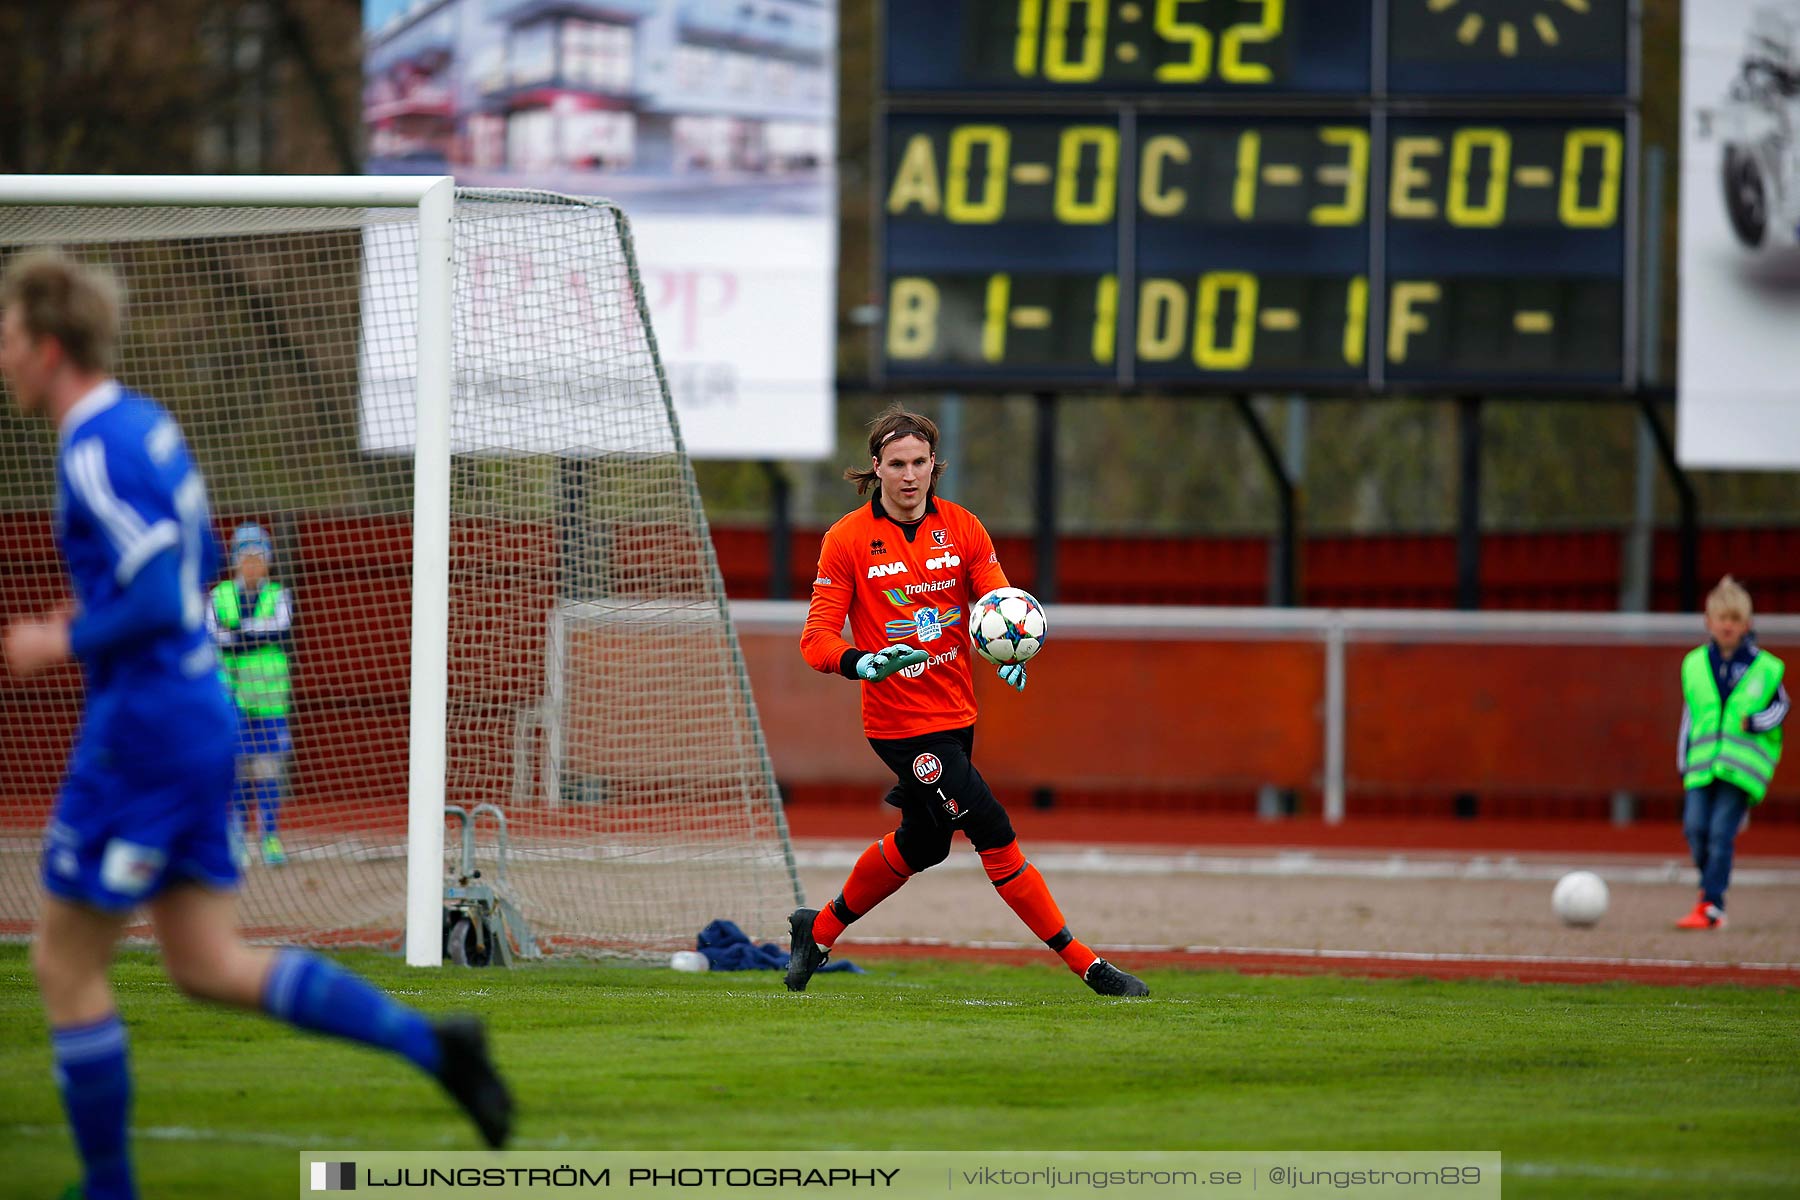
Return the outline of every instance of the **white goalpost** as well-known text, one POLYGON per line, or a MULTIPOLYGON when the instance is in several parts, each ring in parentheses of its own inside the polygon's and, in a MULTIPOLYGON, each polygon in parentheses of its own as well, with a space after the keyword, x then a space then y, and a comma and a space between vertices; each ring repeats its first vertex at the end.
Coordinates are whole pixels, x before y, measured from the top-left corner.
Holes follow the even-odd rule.
MULTIPOLYGON (((277 814, 289 861, 247 867, 243 919, 252 936, 403 948, 410 965, 436 965, 444 955, 446 887, 469 887, 463 824, 472 821, 479 886, 499 893, 550 950, 641 955, 683 946, 714 916, 772 936, 800 894, 778 795, 644 302, 626 218, 612 203, 539 193, 457 189, 450 177, 12 177, 0 178, 0 263, 26 247, 56 245, 119 276, 127 297, 118 375, 172 408, 206 473, 222 538, 241 520, 263 524, 275 543, 273 574, 294 594, 292 755, 277 814), (628 639, 567 633, 571 613, 579 630, 631 629, 628 639), (577 776, 604 785, 570 791, 562 781, 577 776)), ((40 833, 79 706, 79 677, 66 671, 33 686, 5 685, 0 705, 31 715, 0 742, 0 936, 28 930, 40 833)), ((53 442, 8 409, 0 467, 0 545, 18 561, 0 592, 12 611, 34 611, 60 594, 49 530, 53 442)))

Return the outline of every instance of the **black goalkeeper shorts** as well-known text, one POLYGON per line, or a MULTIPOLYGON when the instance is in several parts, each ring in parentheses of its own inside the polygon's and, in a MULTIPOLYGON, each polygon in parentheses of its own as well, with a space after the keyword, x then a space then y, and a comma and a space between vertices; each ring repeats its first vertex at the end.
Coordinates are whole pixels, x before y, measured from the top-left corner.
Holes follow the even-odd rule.
POLYGON ((906 864, 917 873, 945 860, 953 837, 959 829, 978 851, 1003 848, 1016 838, 1007 813, 971 762, 975 728, 971 726, 899 739, 869 739, 871 746, 897 777, 885 800, 899 808, 903 816, 895 835, 895 844, 906 864))

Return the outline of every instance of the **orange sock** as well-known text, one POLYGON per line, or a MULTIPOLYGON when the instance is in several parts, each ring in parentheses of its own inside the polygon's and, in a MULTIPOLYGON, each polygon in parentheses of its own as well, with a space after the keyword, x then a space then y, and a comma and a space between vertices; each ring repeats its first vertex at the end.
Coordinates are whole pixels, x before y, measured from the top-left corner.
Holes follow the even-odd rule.
POLYGON ((892 844, 892 835, 886 835, 865 850, 855 864, 838 897, 818 912, 813 925, 813 937, 821 947, 830 948, 847 926, 900 888, 912 872, 892 844))
POLYGON ((1041 874, 1024 857, 1016 839, 1005 847, 980 852, 984 867, 999 894, 1030 930, 1058 954, 1074 973, 1083 976, 1098 956, 1070 933, 1062 913, 1041 874))

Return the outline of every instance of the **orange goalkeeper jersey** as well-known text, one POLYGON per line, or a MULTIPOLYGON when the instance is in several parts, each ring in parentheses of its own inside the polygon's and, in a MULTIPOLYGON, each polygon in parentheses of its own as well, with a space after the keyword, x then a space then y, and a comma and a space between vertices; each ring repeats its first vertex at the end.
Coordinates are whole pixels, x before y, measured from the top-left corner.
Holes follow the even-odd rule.
POLYGON ((929 660, 878 683, 862 683, 862 718, 868 737, 890 739, 969 726, 976 718, 967 612, 972 603, 991 590, 1008 585, 989 535, 976 516, 960 505, 929 498, 924 518, 909 528, 885 514, 878 490, 872 501, 838 520, 825 535, 801 643, 803 656, 816 671, 852 675, 859 654, 900 642, 928 652, 929 660), (846 615, 854 645, 841 637, 846 615))

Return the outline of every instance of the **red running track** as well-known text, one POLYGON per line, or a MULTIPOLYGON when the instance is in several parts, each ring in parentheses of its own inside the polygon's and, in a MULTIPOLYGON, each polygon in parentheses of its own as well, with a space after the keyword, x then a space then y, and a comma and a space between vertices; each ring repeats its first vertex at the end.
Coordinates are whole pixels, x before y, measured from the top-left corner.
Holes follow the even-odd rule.
MULTIPOLYGON (((1631 854, 1686 858, 1687 850, 1680 827, 1672 822, 1641 822, 1626 826, 1587 820, 1495 820, 1351 819, 1332 827, 1314 816, 1265 821, 1251 816, 1009 808, 1008 812, 1021 840, 1028 846, 1047 843, 1204 847, 1237 847, 1477 853, 1631 854)), ((798 805, 786 809, 790 831, 795 838, 873 839, 897 825, 898 811, 875 800, 866 806, 798 805)), ((1800 824, 1754 821, 1737 842, 1737 854, 1758 857, 1800 857, 1800 824)))
MULTIPOLYGON (((1225 970, 1254 975, 1331 975, 1380 978, 1497 979, 1528 983, 1590 984, 1619 982, 1664 986, 1698 986, 1728 984, 1755 987, 1800 987, 1800 964, 1728 964, 1682 961, 1574 958, 1535 956, 1492 958, 1443 954, 1396 955, 1354 951, 1262 950, 1227 948, 1098 948, 1132 968, 1177 967, 1198 970, 1225 970)), ((1028 946, 975 946, 928 942, 846 943, 842 953, 855 959, 932 958, 939 959, 1050 963, 1042 949, 1028 946)))
MULTIPOLYGON (((1593 821, 1363 819, 1332 826, 1315 817, 1266 821, 1251 817, 1133 812, 1049 811, 1008 809, 1020 838, 1027 847, 1066 844, 1272 850, 1287 848, 1357 853, 1627 855, 1686 858, 1681 829, 1667 821, 1619 827, 1593 821)), ((1531 983, 1635 983, 1668 986, 1734 985, 1800 987, 1800 964, 1725 964, 1708 962, 1537 956, 1487 957, 1447 954, 1388 954, 1369 952, 1235 948, 1130 948, 1117 951, 1132 966, 1225 970, 1254 974, 1503 979, 1531 983)), ((797 837, 848 840, 872 839, 895 824, 893 809, 871 806, 797 806, 787 809, 790 831, 797 837)), ((1043 961, 1045 952, 1034 946, 955 945, 929 942, 857 943, 844 947, 847 956, 872 959, 916 957, 1019 962, 1043 961)), ((1737 843, 1741 862, 1800 857, 1800 826, 1754 822, 1737 843)))

